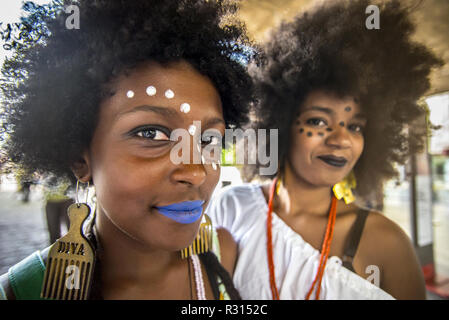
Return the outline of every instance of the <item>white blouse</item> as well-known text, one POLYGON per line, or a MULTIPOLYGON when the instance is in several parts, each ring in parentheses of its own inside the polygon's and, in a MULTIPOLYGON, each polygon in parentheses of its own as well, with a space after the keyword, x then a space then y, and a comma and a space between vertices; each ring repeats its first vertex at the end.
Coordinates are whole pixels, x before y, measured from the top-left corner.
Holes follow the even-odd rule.
MULTIPOLYGON (((243 299, 272 299, 272 294, 270 289, 268 264, 266 249, 266 223, 268 207, 260 185, 250 184, 240 186, 224 188, 213 198, 206 212, 211 218, 215 227, 221 226, 230 231, 234 238, 238 242, 239 254, 233 280, 243 299)), ((282 220, 273 211, 272 220, 272 236, 276 283, 279 291, 280 299, 291 300, 304 299, 314 280, 319 263, 320 252, 306 242, 282 220)), ((394 299, 391 295, 343 266, 340 257, 332 256, 327 262, 321 285, 320 299, 334 300, 339 299, 349 300, 394 299)), ((314 292, 310 298, 316 297, 314 292)))

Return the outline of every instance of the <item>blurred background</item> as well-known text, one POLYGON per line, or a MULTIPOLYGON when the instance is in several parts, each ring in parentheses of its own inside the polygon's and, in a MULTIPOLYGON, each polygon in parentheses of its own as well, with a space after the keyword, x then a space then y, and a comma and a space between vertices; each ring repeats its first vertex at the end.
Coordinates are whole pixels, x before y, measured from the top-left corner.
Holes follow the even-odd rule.
MULTIPOLYGON (((400 175, 399 179, 388 182, 374 199, 372 206, 382 210, 385 215, 400 225, 410 237, 420 259, 427 286, 429 299, 449 299, 449 0, 400 0, 409 7, 417 26, 415 38, 430 47, 446 62, 445 66, 433 74, 431 78, 432 87, 425 97, 425 102, 430 110, 429 119, 422 119, 421 126, 427 126, 429 121, 439 127, 428 140, 426 151, 409 160, 408 164, 398 168, 400 175)), ((7 272, 8 268, 34 251, 49 246, 50 236, 44 205, 48 199, 48 194, 37 181, 20 181, 20 174, 5 174, 1 168, 4 160, 0 151, 0 273, 7 272)), ((246 24, 251 37, 258 42, 266 40, 272 27, 277 26, 282 20, 291 18, 322 0, 242 0, 240 15, 246 24)), ((0 0, 0 21, 4 23, 18 22, 22 0, 0 0)), ((223 166, 218 189, 227 185, 237 185, 243 183, 238 167, 223 166)), ((0 64, 9 53, 0 48, 0 64)), ((67 227, 61 217, 61 232, 64 233, 67 227)), ((40 5, 50 0, 36 0, 40 5)), ((62 189, 60 196, 65 200, 62 189)))

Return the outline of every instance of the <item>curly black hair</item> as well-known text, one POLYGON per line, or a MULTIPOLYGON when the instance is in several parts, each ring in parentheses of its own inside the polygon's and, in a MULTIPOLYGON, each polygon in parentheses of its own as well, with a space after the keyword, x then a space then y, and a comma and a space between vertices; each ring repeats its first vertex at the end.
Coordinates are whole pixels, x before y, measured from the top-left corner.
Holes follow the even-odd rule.
MULTIPOLYGON (((366 9, 374 1, 364 0, 350 1, 332 1, 296 17, 292 22, 284 22, 274 31, 263 46, 264 55, 250 67, 259 99, 256 108, 257 119, 256 128, 273 128, 279 130, 279 162, 281 175, 290 143, 290 129, 300 106, 311 91, 318 89, 326 90, 341 96, 352 96, 357 99, 368 119, 367 127, 364 132, 365 148, 354 169, 357 185, 357 194, 362 196, 382 185, 383 180, 396 176, 394 163, 403 163, 409 156, 422 148, 426 132, 415 130, 410 125, 427 111, 418 102, 430 87, 428 78, 432 68, 439 66, 443 63, 428 49, 412 40, 414 26, 406 9, 396 0, 376 4, 380 10, 380 29, 368 30, 365 24, 367 18, 366 9)), ((259 165, 245 170, 245 178, 249 180, 256 176, 259 165)), ((262 179, 271 177, 258 177, 262 179)))
POLYGON ((113 0, 80 0, 76 1, 54 0, 51 5, 40 6, 30 2, 26 3, 24 9, 29 12, 20 25, 2 27, 2 36, 5 48, 14 50, 14 57, 3 64, 1 87, 3 94, 4 112, 1 119, 3 131, 0 136, 7 136, 4 146, 11 161, 18 164, 28 172, 37 172, 45 175, 50 174, 59 178, 74 179, 70 166, 89 145, 97 122, 98 108, 102 99, 111 94, 107 86, 108 82, 141 63, 149 60, 164 64, 181 60, 185 60, 214 83, 221 97, 226 126, 238 127, 247 122, 249 105, 252 100, 252 82, 247 72, 246 64, 256 52, 246 34, 245 26, 235 18, 237 3, 224 0, 113 0), (64 9, 73 4, 79 8, 80 29, 69 29, 65 26, 68 15, 64 9))

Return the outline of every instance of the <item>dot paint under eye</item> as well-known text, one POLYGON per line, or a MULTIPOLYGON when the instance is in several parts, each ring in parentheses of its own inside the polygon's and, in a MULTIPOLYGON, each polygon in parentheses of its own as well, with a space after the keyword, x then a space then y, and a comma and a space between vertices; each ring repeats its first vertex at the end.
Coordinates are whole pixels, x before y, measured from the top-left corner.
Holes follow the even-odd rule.
POLYGON ((324 133, 323 132, 319 132, 318 135, 320 136, 324 136, 324 133))
POLYGON ((347 112, 349 112, 353 109, 352 108, 348 106, 348 108, 347 106, 344 110, 347 112))
POLYGON ((186 113, 190 112, 190 108, 191 108, 189 104, 187 103, 183 103, 182 105, 181 103, 180 110, 181 112, 186 113))
POLYGON ((312 132, 307 132, 307 136, 310 137, 312 137, 312 132))
POLYGON ((326 129, 327 132, 331 132, 332 130, 332 128, 326 128, 326 129))
POLYGON ((300 128, 299 132, 302 133, 304 132, 304 129, 302 128, 300 128))
POLYGON ((340 122, 339 124, 342 128, 343 127, 345 126, 344 122, 340 122))
POLYGON ((190 125, 188 129, 188 132, 193 136, 195 134, 196 130, 196 126, 192 125, 190 125))
POLYGON ((131 90, 129 90, 126 95, 127 95, 128 98, 133 98, 134 96, 134 92, 131 90))

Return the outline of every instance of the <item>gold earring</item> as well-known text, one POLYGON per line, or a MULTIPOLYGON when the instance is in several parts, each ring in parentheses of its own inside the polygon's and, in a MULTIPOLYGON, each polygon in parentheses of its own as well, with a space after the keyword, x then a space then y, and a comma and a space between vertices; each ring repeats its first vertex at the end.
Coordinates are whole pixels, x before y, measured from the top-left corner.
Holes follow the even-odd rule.
POLYGON ((355 201, 355 197, 352 192, 352 189, 356 188, 356 180, 353 171, 351 171, 345 178, 344 180, 334 185, 332 189, 335 196, 339 201, 342 197, 347 205, 348 204, 351 203, 355 201))
POLYGON ((88 191, 86 193, 86 203, 80 203, 78 197, 78 191, 79 181, 77 181, 76 190, 76 203, 72 204, 68 209, 68 214, 70 221, 70 225, 68 233, 56 241, 49 250, 43 284, 41 292, 41 297, 46 299, 67 300, 87 300, 91 284, 95 260, 95 250, 85 235, 83 229, 83 225, 90 215, 90 208, 87 203, 88 191))
POLYGON ((202 222, 201 222, 198 233, 192 244, 186 248, 181 250, 181 255, 182 259, 188 258, 188 257, 210 251, 212 246, 212 223, 210 218, 207 214, 203 214, 202 222))
POLYGON ((276 195, 279 195, 281 186, 282 184, 282 179, 283 178, 279 177, 277 182, 276 185, 276 190, 275 188, 276 195))

